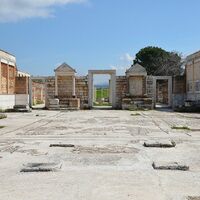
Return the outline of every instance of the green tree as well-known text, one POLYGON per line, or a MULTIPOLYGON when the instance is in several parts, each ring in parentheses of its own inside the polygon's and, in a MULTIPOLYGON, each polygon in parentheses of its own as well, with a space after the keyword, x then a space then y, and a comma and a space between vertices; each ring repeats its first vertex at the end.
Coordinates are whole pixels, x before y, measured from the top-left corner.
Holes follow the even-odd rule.
POLYGON ((136 57, 134 61, 134 64, 137 63, 141 65, 145 68, 146 68, 148 75, 163 76, 169 76, 180 75, 182 71, 182 55, 176 52, 170 52, 166 51, 163 49, 158 47, 154 47, 150 46, 142 49, 136 54, 136 57))

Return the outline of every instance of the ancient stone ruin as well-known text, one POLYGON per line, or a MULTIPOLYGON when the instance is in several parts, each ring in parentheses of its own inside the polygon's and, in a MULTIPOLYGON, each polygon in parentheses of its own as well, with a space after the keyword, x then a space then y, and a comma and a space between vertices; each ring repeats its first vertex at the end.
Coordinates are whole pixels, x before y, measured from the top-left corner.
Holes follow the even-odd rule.
POLYGON ((175 88, 176 79, 169 76, 160 77, 152 76, 148 76, 145 68, 138 64, 132 65, 130 69, 127 70, 124 76, 116 76, 116 70, 89 70, 87 76, 76 76, 76 70, 71 67, 68 64, 64 63, 55 70, 55 76, 49 77, 45 77, 46 100, 45 100, 46 108, 51 109, 70 109, 74 110, 81 109, 88 109, 93 107, 94 92, 93 81, 93 76, 96 74, 108 74, 111 78, 109 82, 110 84, 110 101, 113 109, 122 109, 127 110, 134 109, 132 110, 143 109, 153 109, 155 106, 157 101, 165 103, 168 106, 173 106, 173 102, 176 102, 176 95, 179 91, 179 89, 174 90, 176 93, 173 94, 173 87, 175 88), (158 85, 158 80, 165 80, 163 85, 161 81, 158 85))

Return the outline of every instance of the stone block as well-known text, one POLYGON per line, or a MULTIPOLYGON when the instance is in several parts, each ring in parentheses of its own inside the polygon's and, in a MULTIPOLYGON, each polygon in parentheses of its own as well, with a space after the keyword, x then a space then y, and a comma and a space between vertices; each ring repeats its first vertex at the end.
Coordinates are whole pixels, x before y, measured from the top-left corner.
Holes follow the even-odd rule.
POLYGON ((176 146, 176 143, 174 141, 170 141, 167 140, 163 141, 150 141, 144 142, 144 146, 146 147, 150 147, 163 148, 172 148, 176 146))
POLYGON ((153 162, 153 164, 152 165, 155 170, 176 170, 187 171, 189 170, 189 166, 182 164, 181 164, 177 162, 153 162))
POLYGON ((53 172, 57 171, 61 169, 62 165, 61 163, 29 163, 25 165, 24 166, 21 170, 20 172, 53 172))
POLYGON ((71 148, 76 146, 72 144, 71 144, 50 144, 50 147, 58 147, 71 148))
POLYGON ((59 105, 59 99, 49 99, 49 104, 52 105, 59 105))

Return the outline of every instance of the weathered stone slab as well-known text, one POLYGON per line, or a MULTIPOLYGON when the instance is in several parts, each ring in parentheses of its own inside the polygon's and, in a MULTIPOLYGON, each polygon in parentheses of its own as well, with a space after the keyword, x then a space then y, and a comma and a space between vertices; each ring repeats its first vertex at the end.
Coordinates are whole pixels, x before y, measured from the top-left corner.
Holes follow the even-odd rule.
POLYGON ((71 148, 75 147, 75 145, 71 144, 50 144, 50 147, 58 147, 71 148))
POLYGON ((189 196, 188 195, 187 200, 200 200, 200 196, 189 196))
POLYGON ((57 171, 61 169, 62 165, 61 163, 29 163, 25 165, 24 164, 24 168, 22 168, 20 172, 53 172, 57 171))
POLYGON ((55 99, 57 98, 53 99, 49 99, 49 104, 52 105, 59 105, 59 99, 55 99))
POLYGON ((182 164, 177 163, 179 162, 153 162, 153 164, 152 165, 155 170, 178 170, 187 171, 189 170, 189 166, 182 164))
POLYGON ((172 148, 176 146, 176 143, 174 141, 166 140, 164 141, 150 141, 144 142, 144 146, 147 147, 162 148, 172 148))

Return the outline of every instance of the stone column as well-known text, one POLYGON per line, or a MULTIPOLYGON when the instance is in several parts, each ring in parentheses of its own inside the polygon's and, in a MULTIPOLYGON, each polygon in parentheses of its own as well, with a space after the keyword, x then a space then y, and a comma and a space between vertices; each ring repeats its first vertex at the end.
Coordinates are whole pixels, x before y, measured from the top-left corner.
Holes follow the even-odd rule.
POLYGON ((55 76, 55 96, 58 97, 58 77, 56 73, 55 76))
POLYGON ((32 105, 32 80, 30 76, 29 78, 29 106, 31 109, 32 105))
POLYGON ((112 87, 111 80, 109 80, 109 103, 112 104, 112 87))
POLYGON ((97 100, 96 99, 96 93, 97 91, 95 86, 93 86, 93 101, 97 100))
POLYGON ((72 82, 73 80, 72 87, 72 96, 75 97, 76 97, 76 80, 75 76, 72 76, 72 82))
POLYGON ((93 75, 90 71, 88 74, 88 87, 89 91, 87 92, 89 92, 89 96, 88 103, 90 108, 92 108, 93 104, 93 75))
POLYGON ((116 106, 116 74, 112 74, 111 77, 111 84, 112 92, 111 90, 112 94, 112 107, 115 108, 116 106))

